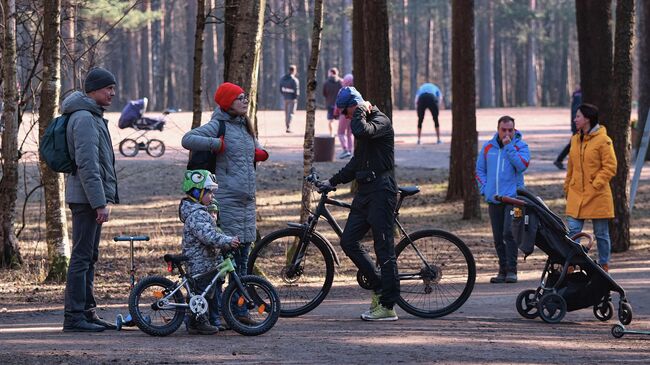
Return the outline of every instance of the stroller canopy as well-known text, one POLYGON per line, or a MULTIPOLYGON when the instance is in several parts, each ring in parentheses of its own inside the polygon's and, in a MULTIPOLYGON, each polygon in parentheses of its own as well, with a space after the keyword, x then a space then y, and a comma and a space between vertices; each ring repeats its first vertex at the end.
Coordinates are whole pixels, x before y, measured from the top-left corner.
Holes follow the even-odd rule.
POLYGON ((148 100, 145 96, 144 98, 130 101, 126 105, 123 109, 119 118, 118 127, 121 129, 130 128, 136 122, 141 118, 147 107, 148 100))

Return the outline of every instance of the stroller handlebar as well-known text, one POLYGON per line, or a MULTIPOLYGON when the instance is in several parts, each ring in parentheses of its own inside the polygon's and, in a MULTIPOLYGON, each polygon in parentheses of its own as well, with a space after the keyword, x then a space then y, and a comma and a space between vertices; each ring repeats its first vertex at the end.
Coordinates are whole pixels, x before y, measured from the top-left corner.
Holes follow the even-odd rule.
POLYGON ((584 232, 580 232, 570 237, 572 240, 585 247, 590 251, 593 246, 594 242, 594 238, 591 234, 584 232), (583 245, 583 244, 579 242, 579 239, 584 237, 588 239, 587 245, 583 245))
POLYGON ((526 204, 525 201, 518 199, 505 196, 495 195, 494 198, 495 200, 508 204, 520 206, 524 206, 526 204))

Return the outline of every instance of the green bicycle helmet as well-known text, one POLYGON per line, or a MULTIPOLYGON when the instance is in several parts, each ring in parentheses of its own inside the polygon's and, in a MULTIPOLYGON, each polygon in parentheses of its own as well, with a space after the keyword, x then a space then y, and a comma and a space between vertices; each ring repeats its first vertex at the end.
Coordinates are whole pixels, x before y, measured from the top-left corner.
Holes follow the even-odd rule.
POLYGON ((184 179, 182 188, 184 192, 199 200, 202 197, 205 190, 211 190, 213 191, 218 189, 218 185, 215 176, 207 170, 187 170, 184 175, 184 179))

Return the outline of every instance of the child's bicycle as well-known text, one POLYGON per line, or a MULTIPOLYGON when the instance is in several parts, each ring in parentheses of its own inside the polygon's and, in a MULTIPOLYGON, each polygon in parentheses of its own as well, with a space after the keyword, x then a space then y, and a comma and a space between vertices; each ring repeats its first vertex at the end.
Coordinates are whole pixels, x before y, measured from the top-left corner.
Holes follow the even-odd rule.
POLYGON ((272 328, 278 320, 280 312, 280 299, 275 289, 266 279, 252 275, 239 276, 236 272, 232 254, 226 252, 225 259, 215 269, 206 273, 190 276, 183 267, 183 262, 188 260, 188 256, 167 254, 163 256, 169 272, 173 272, 174 268, 178 269, 180 282, 174 282, 162 276, 149 276, 140 280, 132 290, 129 299, 129 311, 136 325, 144 332, 153 336, 166 336, 175 332, 183 324, 186 308, 194 315, 205 315, 208 311, 208 300, 205 296, 214 286, 219 279, 223 280, 228 275, 229 282, 222 296, 223 316, 230 328, 243 335, 251 336, 263 334, 272 328), (200 293, 196 288, 196 281, 199 279, 212 277, 210 284, 200 293), (239 320, 236 313, 237 308, 249 310, 249 320, 243 322, 239 320))

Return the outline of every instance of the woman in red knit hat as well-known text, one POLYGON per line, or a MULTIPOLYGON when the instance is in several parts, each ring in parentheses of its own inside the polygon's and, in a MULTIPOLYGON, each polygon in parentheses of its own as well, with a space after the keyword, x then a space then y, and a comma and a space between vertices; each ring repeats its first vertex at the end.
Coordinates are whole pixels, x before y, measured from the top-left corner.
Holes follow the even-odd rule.
MULTIPOLYGON (((221 208, 220 218, 223 232, 231 236, 237 236, 241 243, 238 250, 235 254, 236 266, 239 274, 244 275, 247 270, 247 262, 251 244, 256 238, 256 183, 255 162, 268 160, 268 154, 260 145, 255 136, 251 122, 247 116, 249 97, 241 87, 233 83, 225 82, 219 86, 213 97, 217 105, 209 122, 186 133, 182 139, 182 147, 192 151, 210 151, 216 155, 216 165, 214 171, 220 186, 215 195, 221 208), (221 122, 225 124, 225 133, 217 138, 221 122)), ((245 321, 248 317, 247 312, 243 310, 240 314, 240 320, 245 321)))

